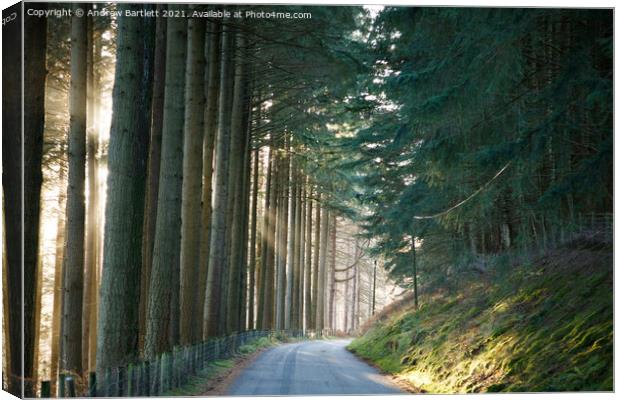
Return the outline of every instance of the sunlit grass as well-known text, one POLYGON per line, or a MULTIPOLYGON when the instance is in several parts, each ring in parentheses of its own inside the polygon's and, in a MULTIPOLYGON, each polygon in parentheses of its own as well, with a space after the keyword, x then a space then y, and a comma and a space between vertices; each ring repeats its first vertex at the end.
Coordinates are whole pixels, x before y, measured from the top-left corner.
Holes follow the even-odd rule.
POLYGON ((484 288, 477 282, 471 282, 457 295, 442 295, 423 305, 417 313, 410 308, 375 326, 351 344, 350 348, 361 356, 371 360, 381 369, 397 375, 424 391, 434 393, 453 393, 499 391, 545 391, 612 390, 612 266, 610 253, 580 251, 580 256, 569 265, 558 267, 561 263, 562 255, 553 255, 561 260, 552 266, 541 262, 538 266, 528 267, 541 272, 524 274, 516 267, 512 276, 505 276, 484 288))

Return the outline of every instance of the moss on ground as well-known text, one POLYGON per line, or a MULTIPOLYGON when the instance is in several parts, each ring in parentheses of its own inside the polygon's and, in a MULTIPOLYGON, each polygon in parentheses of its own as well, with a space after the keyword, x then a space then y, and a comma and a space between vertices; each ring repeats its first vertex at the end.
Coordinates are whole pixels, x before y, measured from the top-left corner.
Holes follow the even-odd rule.
POLYGON ((351 343, 349 349, 387 372, 400 376, 422 391, 436 393, 492 392, 503 391, 613 391, 613 257, 610 251, 569 250, 565 249, 522 265, 517 265, 509 273, 488 277, 486 283, 471 279, 457 294, 439 293, 420 307, 416 313, 411 304, 376 322, 365 334, 351 343))

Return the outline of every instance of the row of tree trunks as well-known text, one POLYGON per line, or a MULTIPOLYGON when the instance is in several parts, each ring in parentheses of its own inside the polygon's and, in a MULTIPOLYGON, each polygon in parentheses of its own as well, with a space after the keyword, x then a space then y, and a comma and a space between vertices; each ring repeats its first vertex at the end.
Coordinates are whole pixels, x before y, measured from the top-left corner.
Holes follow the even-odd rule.
MULTIPOLYGON (((319 310, 315 302, 325 298, 328 214, 316 201, 317 219, 313 226, 311 190, 292 146, 298 146, 290 132, 270 133, 268 163, 263 167, 263 154, 257 139, 253 138, 251 73, 246 55, 249 45, 244 34, 227 25, 194 20, 170 19, 165 23, 138 19, 119 20, 112 118, 108 156, 108 176, 104 236, 96 228, 99 216, 97 171, 96 86, 93 51, 95 37, 91 19, 72 19, 69 159, 65 230, 59 225, 58 244, 67 244, 58 250, 55 283, 55 318, 53 322, 52 375, 65 371, 78 374, 95 369, 99 375, 109 368, 128 364, 142 357, 149 359, 179 344, 189 344, 210 337, 251 328, 301 328, 315 324, 319 310), (264 208, 259 208, 261 181, 265 181, 264 208), (312 226, 316 227, 314 259, 312 248, 312 226), (99 259, 103 259, 101 280, 98 275, 99 259), (60 371, 54 360, 61 359, 60 371)), ((121 10, 138 11, 137 5, 121 5, 121 10)), ((258 118, 265 118, 259 106, 258 118)), ((36 342, 36 328, 31 335, 36 342)))

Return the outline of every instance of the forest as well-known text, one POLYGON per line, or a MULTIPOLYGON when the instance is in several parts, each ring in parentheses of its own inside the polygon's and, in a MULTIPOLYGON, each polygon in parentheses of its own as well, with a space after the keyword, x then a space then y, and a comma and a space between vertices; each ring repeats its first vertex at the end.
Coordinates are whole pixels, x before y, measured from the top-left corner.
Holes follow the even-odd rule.
MULTIPOLYGON (((613 12, 605 9, 392 7, 388 6, 260 6, 109 3, 27 3, 24 18, 24 71, 5 66, 3 94, 16 92, 22 76, 24 84, 24 120, 17 104, 3 99, 3 390, 28 397, 39 397, 45 380, 54 398, 64 383, 57 377, 71 375, 85 388, 90 374, 103 381, 108 370, 155 359, 180 347, 247 331, 312 332, 315 336, 360 335, 352 350, 372 360, 371 347, 384 336, 385 315, 408 303, 414 320, 443 301, 441 296, 455 296, 471 320, 478 318, 471 303, 500 286, 521 294, 515 276, 537 283, 564 279, 593 284, 579 306, 601 305, 601 311, 580 321, 579 329, 596 328, 578 362, 596 363, 596 373, 573 385, 488 382, 498 391, 611 389, 613 183, 613 12), (592 270, 564 270, 561 265, 536 272, 530 266, 570 250, 595 253, 592 270), (71 10, 71 16, 44 18, 45 10, 71 10)), ((397 342, 382 343, 376 355, 403 354, 397 342)), ((477 387, 443 386, 433 391, 471 391, 477 387)), ((560 336, 549 345, 557 349, 570 339, 560 336)), ((538 291, 551 298, 560 291, 546 287, 538 291)), ((407 350, 421 336, 406 334, 407 350)), ((11 45, 4 26, 3 49, 11 45)), ((535 308, 528 298, 520 306, 535 308)))

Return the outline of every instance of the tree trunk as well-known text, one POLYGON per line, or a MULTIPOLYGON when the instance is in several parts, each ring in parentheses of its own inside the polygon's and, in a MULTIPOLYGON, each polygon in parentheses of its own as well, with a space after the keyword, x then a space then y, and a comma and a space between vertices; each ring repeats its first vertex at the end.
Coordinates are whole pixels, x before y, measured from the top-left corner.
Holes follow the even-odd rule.
POLYGON ((301 288, 300 247, 302 227, 301 214, 302 205, 301 204, 301 178, 299 170, 298 168, 296 172, 295 183, 296 188, 295 195, 295 221, 294 225, 295 231, 293 246, 294 255, 293 256, 293 275, 294 279, 293 286, 293 302, 292 325, 293 329, 299 329, 301 318, 301 309, 300 298, 301 288))
POLYGON ((375 259, 374 264, 373 271, 372 292, 371 312, 371 316, 375 314, 376 298, 376 284, 377 266, 377 262, 375 259))
POLYGON ((295 253, 296 231, 297 187, 296 180, 297 176, 296 172, 297 168, 291 159, 291 178, 286 180, 290 182, 290 198, 285 198, 284 201, 288 201, 290 205, 288 228, 289 232, 288 237, 287 260, 286 265, 286 293, 285 308, 284 325, 285 329, 289 329, 294 328, 294 316, 295 310, 294 297, 296 293, 294 292, 295 282, 295 253))
MULTIPOLYGON (((25 93, 24 91, 23 153, 23 258, 23 344, 24 397, 34 397, 36 384, 31 380, 37 376, 35 352, 40 311, 37 302, 41 289, 37 277, 41 277, 41 262, 39 254, 40 205, 42 178, 41 166, 43 151, 43 136, 45 111, 44 106, 46 71, 46 22, 39 19, 26 17, 24 28, 24 53, 23 68, 25 93)), ((14 157, 22 152, 18 151, 8 156, 14 157)), ((12 133, 6 130, 3 136, 12 133)))
MULTIPOLYGON (((353 283, 353 294, 351 316, 352 319, 351 324, 351 328, 354 332, 358 326, 359 304, 359 270, 357 262, 353 269, 354 274, 353 283)), ((355 244, 355 248, 356 260, 361 250, 358 249, 358 240, 356 236, 355 244)))
POLYGON ((412 257, 413 273, 414 295, 414 304, 416 311, 418 308, 418 293, 417 270, 417 263, 416 256, 415 241, 415 237, 413 234, 411 237, 411 249, 412 257))
MULTIPOLYGON (((17 16, 15 20, 3 26, 2 111, 2 178, 3 200, 3 281, 3 308, 4 312, 3 319, 5 334, 4 341, 7 372, 7 391, 18 397, 23 397, 22 376, 23 369, 22 358, 22 345, 23 333, 20 325, 15 321, 21 321, 23 308, 22 295, 22 280, 24 271, 22 269, 22 235, 25 227, 22 222, 24 200, 22 196, 23 175, 22 150, 22 110, 21 106, 22 94, 22 48, 15 46, 15 38, 19 37, 23 23, 20 3, 3 10, 3 19, 15 12, 17 16)), ((30 22, 35 22, 33 17, 30 22)))
POLYGON ((331 217, 329 211, 323 208, 321 215, 321 220, 320 224, 321 228, 320 237, 319 255, 318 282, 318 291, 317 298, 316 329, 321 335, 325 325, 325 306, 326 284, 326 276, 327 244, 328 230, 331 217))
MULTIPOLYGON (((274 277, 275 247, 274 249, 276 226, 276 211, 281 200, 278 197, 281 183, 278 178, 281 166, 278 162, 278 155, 274 154, 274 169, 272 172, 274 176, 272 179, 273 186, 270 191, 270 205, 269 212, 267 216, 269 223, 266 228, 266 251, 263 253, 265 258, 265 267, 264 292, 263 329, 275 329, 274 321, 275 305, 274 298, 275 292, 274 277)), ((276 151, 272 142, 272 151, 276 151)))
POLYGON ((270 148, 269 151, 266 175, 265 195, 264 200, 263 221, 261 231, 261 236, 260 251, 261 255, 260 260, 260 264, 259 279, 257 283, 258 289, 258 294, 257 298, 258 302, 257 309, 257 329, 264 329, 264 319, 266 291, 266 268, 267 262, 266 258, 267 248, 269 245, 267 238, 268 227, 270 223, 271 204, 272 178, 274 157, 273 156, 273 149, 270 148))
POLYGON ((306 329, 312 329, 312 288, 312 239, 312 191, 309 182, 306 186, 306 220, 305 227, 306 231, 305 236, 305 284, 304 299, 305 321, 305 325, 306 329))
POLYGON ((208 337, 221 336, 225 331, 224 316, 221 308, 224 300, 221 296, 224 292, 223 281, 224 272, 227 267, 226 263, 228 246, 227 239, 227 215, 229 196, 228 174, 229 170, 230 140, 231 128, 230 124, 232 101, 232 93, 234 76, 233 72, 234 34, 226 24, 222 28, 222 39, 219 106, 216 151, 215 187, 210 243, 205 312, 207 327, 206 333, 208 337))
POLYGON ((284 140, 287 151, 285 155, 282 159, 282 170, 280 178, 281 184, 281 193, 279 196, 278 219, 278 227, 276 251, 277 260, 276 269, 276 329, 285 329, 290 316, 287 312, 286 304, 287 285, 287 259, 289 254, 287 240, 291 240, 292 236, 287 232, 290 226, 289 217, 289 194, 291 191, 289 175, 291 167, 288 153, 289 143, 289 139, 287 136, 284 140))
POLYGON ((346 279, 344 283, 345 287, 344 297, 343 302, 344 300, 344 319, 343 317, 344 323, 343 330, 346 334, 347 333, 349 329, 349 319, 350 307, 349 296, 350 280, 346 279))
MULTIPOLYGON (((196 308, 198 316, 203 315, 205 307, 210 243, 210 239, 212 208, 212 193, 214 146, 217 128, 218 99, 220 83, 220 38, 219 25, 212 23, 207 23, 207 37, 206 94, 206 104, 204 120, 205 128, 203 146, 203 162, 202 167, 203 175, 201 227, 199 285, 196 308)), ((205 340, 206 324, 206 318, 199 318, 201 324, 199 334, 201 339, 205 340)))
POLYGON ((86 223, 86 246, 85 251, 86 259, 84 283, 83 316, 82 327, 83 332, 82 343, 82 363, 85 368, 92 370, 95 363, 95 357, 90 350, 93 346, 96 350, 96 343, 91 343, 91 331, 96 331, 96 325, 92 325, 92 316, 96 315, 97 301, 98 256, 97 252, 98 232, 97 216, 99 211, 98 200, 97 162, 96 157, 98 145, 98 133, 95 118, 95 86, 94 63, 95 40, 92 17, 88 17, 87 22, 87 115, 86 119, 87 125, 87 171, 88 193, 86 223))
POLYGON ((205 20, 198 18, 188 20, 188 45, 187 64, 185 88, 185 115, 183 161, 182 203, 181 248, 180 260, 181 270, 180 294, 181 298, 180 315, 180 340, 182 345, 198 342, 202 337, 196 325, 202 325, 200 318, 196 318, 199 313, 197 299, 199 287, 200 262, 202 170, 202 151, 204 127, 204 115, 205 97, 204 90, 205 58, 204 54, 205 38, 205 20))
POLYGON ((302 174, 300 177, 299 205, 300 211, 300 217, 299 228, 300 230, 298 244, 298 252, 299 288, 297 302, 298 300, 298 310, 299 308, 297 325, 298 329, 304 329, 304 285, 305 277, 304 272, 305 268, 305 231, 306 211, 305 202, 304 200, 306 195, 305 190, 305 178, 302 174))
POLYGON ((145 357, 150 360, 156 355, 168 350, 179 342, 179 313, 181 205, 183 158, 184 90, 186 51, 187 21, 181 18, 169 18, 167 24, 166 76, 159 187, 152 269, 149 284, 149 294, 147 312, 147 328, 145 342, 145 357))
POLYGON ((226 303, 226 329, 228 334, 239 330, 241 323, 239 318, 240 314, 240 304, 242 284, 241 279, 243 264, 241 257, 244 244, 243 240, 244 232, 243 220, 245 200, 244 196, 245 190, 243 183, 246 172, 244 167, 247 138, 247 126, 245 117, 247 102, 247 63, 245 59, 245 49, 246 43, 244 34, 236 33, 235 55, 234 88, 231 121, 228 185, 230 190, 228 204, 228 212, 232 220, 229 236, 230 244, 230 253, 228 257, 228 279, 226 283, 228 288, 226 303))
POLYGON ((83 371, 82 360, 82 312, 84 273, 84 258, 85 200, 84 196, 85 182, 86 122, 86 61, 87 45, 86 18, 81 18, 74 16, 71 22, 71 85, 70 104, 69 159, 68 186, 67 197, 66 247, 64 253, 64 283, 62 335, 63 345, 62 368, 66 371, 80 375, 83 371))
MULTIPOLYGON (((139 309, 140 284, 142 268, 142 253, 145 186, 146 182, 149 135, 148 119, 151 100, 149 89, 151 83, 143 77, 149 75, 147 50, 144 40, 148 33, 141 19, 120 18, 118 29, 118 45, 108 159, 107 201, 105 218, 104 253, 100 293, 97 353, 97 373, 99 382, 103 382, 105 370, 112 367, 124 366, 138 359, 139 309)), ((119 9, 135 11, 143 8, 138 5, 122 4, 119 9)))
MULTIPOLYGON (((239 296, 239 322, 238 331, 244 331, 248 329, 247 317, 248 313, 248 251, 249 232, 248 227, 249 223, 250 201, 250 192, 251 159, 250 144, 251 128, 248 120, 244 121, 247 130, 245 147, 244 152, 244 164, 243 168, 244 172, 243 181, 242 185, 243 189, 242 197, 243 201, 243 210, 241 226, 242 232, 241 238, 240 261, 241 267, 240 278, 241 282, 240 287, 241 292, 239 296)), ((248 95, 246 105, 247 115, 249 116, 250 99, 248 95)))
POLYGON ((251 220, 250 233, 249 273, 248 311, 248 329, 254 329, 254 318, 256 274, 256 261, 257 229, 257 222, 258 210, 257 206, 258 196, 260 160, 260 153, 258 148, 253 151, 254 156, 253 161, 252 184, 251 207, 250 216, 251 220))
POLYGON ((320 204, 321 193, 317 191, 316 210, 315 241, 314 239, 314 252, 312 279, 312 293, 311 297, 312 301, 311 319, 311 329, 318 329, 317 321, 318 309, 318 299, 319 293, 318 288, 320 280, 319 278, 320 274, 320 252, 322 224, 324 221, 325 216, 322 216, 322 210, 320 204))
MULTIPOLYGON (((140 302, 140 331, 139 338, 141 351, 143 351, 146 332, 146 320, 153 252, 157 214, 161 153, 164 106, 164 100, 166 65, 166 48, 167 26, 166 20, 159 17, 156 21, 156 39, 154 59, 152 104, 151 109, 152 121, 148 160, 148 171, 145 201, 144 232, 142 248, 142 268, 140 302)), ((160 12, 165 9, 165 5, 158 4, 157 8, 160 12)))
POLYGON ((51 349, 50 369, 51 391, 53 396, 56 392, 56 387, 59 363, 61 313, 62 299, 63 253, 64 249, 65 229, 65 217, 64 212, 66 205, 65 168, 60 164, 60 173, 58 179, 58 185, 59 189, 58 198, 58 209, 55 262, 52 326, 51 341, 50 349, 51 349))
POLYGON ((336 248, 337 226, 337 218, 334 216, 332 220, 332 224, 330 235, 331 235, 330 262, 330 288, 329 305, 328 314, 329 328, 335 328, 335 311, 336 285, 337 283, 335 278, 336 258, 336 248))

